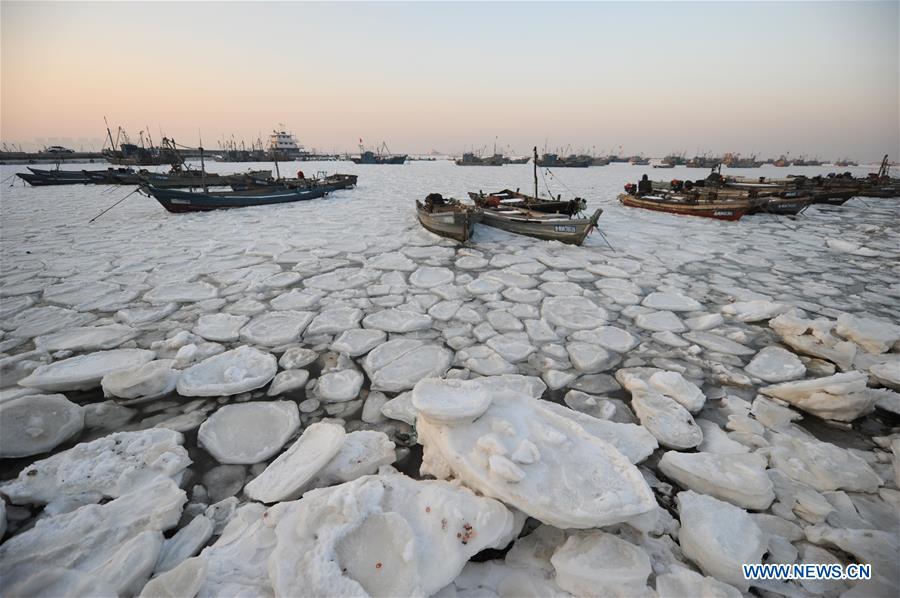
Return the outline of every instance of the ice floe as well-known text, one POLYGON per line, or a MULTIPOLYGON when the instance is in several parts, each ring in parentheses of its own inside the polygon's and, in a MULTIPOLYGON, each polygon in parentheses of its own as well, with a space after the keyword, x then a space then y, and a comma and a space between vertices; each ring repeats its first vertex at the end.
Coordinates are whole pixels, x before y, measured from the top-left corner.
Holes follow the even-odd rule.
POLYGON ((32 388, 53 391, 84 390, 98 387, 103 377, 119 370, 138 367, 151 361, 156 355, 154 351, 138 349, 117 349, 106 351, 100 351, 73 357, 37 367, 29 376, 19 381, 20 385, 32 388))
POLYGON ((0 403, 0 458, 20 457, 48 452, 58 445, 80 433, 84 426, 85 414, 80 406, 68 400, 63 394, 43 395, 30 394, 0 403))
POLYGON ((278 452, 289 438, 296 432, 300 425, 298 408, 296 403, 289 401, 273 401, 271 402, 255 402, 227 405, 219 409, 200 426, 198 436, 200 446, 207 450, 218 462, 225 464, 252 464, 264 461, 278 452))
POLYGON ((277 372, 277 364, 274 356, 249 346, 243 346, 211 357, 183 371, 177 382, 177 393, 186 396, 211 396, 234 395, 261 387, 270 382, 277 372))
POLYGON ((562 417, 542 406, 540 401, 514 392, 493 393, 490 405, 481 416, 469 425, 448 425, 433 421, 420 411, 416 424, 420 443, 424 445, 423 471, 439 478, 458 477, 467 485, 486 495, 497 498, 546 523, 563 527, 587 528, 627 521, 643 528, 655 521, 655 502, 646 483, 632 464, 610 444, 589 433, 573 420, 562 417))

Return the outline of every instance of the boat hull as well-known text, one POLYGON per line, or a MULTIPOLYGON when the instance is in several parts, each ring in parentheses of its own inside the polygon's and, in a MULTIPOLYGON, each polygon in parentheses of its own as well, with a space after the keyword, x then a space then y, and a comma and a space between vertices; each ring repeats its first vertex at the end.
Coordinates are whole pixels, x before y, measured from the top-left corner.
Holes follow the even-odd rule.
POLYGON ((722 204, 706 204, 698 203, 694 204, 688 203, 657 201, 651 199, 634 196, 627 194, 621 194, 618 198, 621 203, 627 206, 680 215, 696 216, 729 221, 735 221, 747 214, 751 207, 748 203, 722 204))
POLYGON ((75 178, 63 177, 47 176, 28 173, 16 173, 17 176, 33 186, 52 186, 65 185, 84 184, 92 182, 87 177, 75 178))
POLYGON ((816 201, 814 197, 808 196, 790 197, 786 198, 778 197, 769 198, 766 203, 752 209, 747 213, 751 214, 764 213, 782 215, 795 215, 800 213, 816 201))
POLYGON ((220 210, 298 202, 319 198, 326 195, 327 191, 319 189, 309 190, 280 190, 276 192, 266 192, 244 193, 234 192, 212 193, 195 193, 184 191, 157 188, 150 186, 143 186, 143 190, 155 199, 168 211, 174 213, 220 210))
POLYGON ((568 244, 581 245, 587 236, 596 225, 603 210, 599 209, 589 218, 570 219, 561 217, 544 219, 531 217, 525 215, 507 215, 494 210, 483 209, 482 224, 517 234, 544 240, 553 240, 568 244))
POLYGON ((487 194, 481 193, 468 192, 469 197, 477 206, 488 209, 503 206, 516 207, 544 213, 556 213, 572 216, 583 210, 586 206, 584 200, 578 199, 563 201, 542 199, 505 189, 501 191, 487 194), (493 205, 489 202, 494 201, 493 205))
POLYGON ((473 236, 475 225, 482 220, 482 213, 473 209, 459 210, 440 212, 428 212, 420 201, 416 202, 418 220, 423 227, 433 233, 443 237, 450 238, 463 243, 467 242, 473 236))

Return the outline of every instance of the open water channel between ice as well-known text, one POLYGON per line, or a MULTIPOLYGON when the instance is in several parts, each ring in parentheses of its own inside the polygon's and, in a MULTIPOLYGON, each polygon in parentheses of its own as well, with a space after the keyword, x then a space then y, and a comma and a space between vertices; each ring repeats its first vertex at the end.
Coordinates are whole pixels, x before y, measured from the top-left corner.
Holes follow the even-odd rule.
MULTIPOLYGON (((598 228, 580 248, 517 236, 480 226, 465 246, 429 234, 416 221, 414 202, 432 192, 463 199, 468 191, 532 188, 532 166, 465 167, 439 160, 377 167, 342 162, 281 164, 282 171, 358 173, 359 185, 307 203, 174 215, 137 193, 92 223, 88 221, 134 188, 79 185, 37 188, 4 182, 0 195, 0 591, 5 595, 427 595, 458 596, 587 595, 896 595, 898 590, 900 351, 900 199, 853 198, 842 206, 813 206, 797 217, 754 215, 729 223, 621 207, 615 199, 624 184, 641 178, 703 178, 705 170, 681 168, 663 170, 619 164, 543 174, 539 189, 588 199, 588 212, 603 208, 598 228), (873 581, 753 581, 742 578, 740 563, 872 563, 873 581)), ((751 177, 826 173, 834 168, 767 168, 730 171, 751 177)), ((212 163, 207 169, 224 173, 269 165, 212 163)), ((3 180, 25 166, 2 166, 3 180)))

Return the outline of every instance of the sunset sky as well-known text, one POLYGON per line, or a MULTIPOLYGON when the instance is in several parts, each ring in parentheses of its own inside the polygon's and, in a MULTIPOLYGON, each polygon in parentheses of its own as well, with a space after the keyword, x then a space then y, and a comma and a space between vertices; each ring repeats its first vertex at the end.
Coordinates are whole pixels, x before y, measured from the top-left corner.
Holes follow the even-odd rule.
POLYGON ((323 151, 355 150, 359 137, 369 145, 386 141, 393 151, 453 153, 494 143, 523 155, 532 145, 605 153, 613 150, 659 157, 671 151, 807 156, 872 160, 900 152, 899 2, 501 3, 55 3, 3 1, 0 7, 2 26, 0 137, 33 149, 52 142, 98 149, 105 134, 103 116, 135 136, 147 126, 156 141, 162 132, 185 144, 213 147, 225 136, 250 141, 283 123, 305 146, 323 151))

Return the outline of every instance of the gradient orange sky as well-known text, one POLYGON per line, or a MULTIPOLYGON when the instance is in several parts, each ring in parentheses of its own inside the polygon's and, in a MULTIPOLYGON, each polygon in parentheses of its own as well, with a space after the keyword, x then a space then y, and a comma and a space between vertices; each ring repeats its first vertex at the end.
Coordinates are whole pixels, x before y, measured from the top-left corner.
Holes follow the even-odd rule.
POLYGON ((3 1, 0 5, 0 138, 32 148, 65 140, 70 146, 99 147, 105 135, 103 115, 135 136, 146 126, 157 141, 161 131, 184 144, 214 146, 226 136, 249 141, 283 123, 305 146, 323 151, 354 150, 360 136, 370 145, 386 140, 392 150, 408 152, 457 152, 494 143, 524 155, 532 145, 604 153, 623 145, 623 152, 660 156, 671 151, 782 154, 873 160, 900 151, 899 2, 509 3, 59 3, 3 1))

